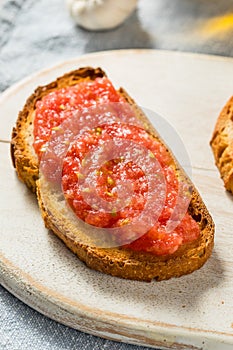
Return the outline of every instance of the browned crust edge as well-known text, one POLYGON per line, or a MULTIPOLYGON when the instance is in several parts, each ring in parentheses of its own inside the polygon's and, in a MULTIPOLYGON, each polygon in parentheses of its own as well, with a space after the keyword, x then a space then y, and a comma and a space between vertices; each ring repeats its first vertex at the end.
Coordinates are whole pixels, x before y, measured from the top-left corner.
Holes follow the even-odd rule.
MULTIPOLYGON (((211 254, 214 242, 214 223, 197 190, 194 188, 190 205, 189 206, 189 211, 193 218, 199 223, 201 230, 201 234, 199 238, 190 244, 184 245, 173 255, 162 257, 158 257, 151 254, 135 252, 128 250, 112 248, 107 249, 91 247, 75 242, 67 235, 59 230, 59 222, 56 222, 56 218, 51 218, 49 214, 44 207, 39 191, 37 191, 38 199, 41 211, 46 227, 51 230, 88 266, 93 269, 115 276, 128 279, 147 281, 154 279, 159 281, 179 276, 190 273, 198 269, 204 264, 211 254)), ((45 95, 54 90, 62 87, 74 85, 81 79, 94 79, 98 76, 105 76, 105 74, 100 68, 94 69, 87 67, 67 74, 59 78, 54 82, 43 87, 37 88, 35 92, 27 101, 23 109, 19 114, 16 126, 13 130, 11 146, 13 163, 20 179, 34 192, 36 191, 36 182, 38 178, 38 163, 37 159, 32 159, 28 146, 23 136, 25 130, 31 122, 30 117, 30 111, 35 109, 35 103, 45 95)), ((160 138, 144 114, 122 87, 119 91, 132 106, 138 118, 144 123, 144 127, 157 138, 160 138)))
POLYGON ((214 155, 216 165, 224 182, 225 188, 229 191, 233 193, 233 95, 228 101, 220 113, 217 120, 210 144, 214 155))
MULTIPOLYGON (((160 257, 147 253, 115 248, 98 248, 85 245, 75 241, 67 234, 59 229, 61 226, 59 219, 51 217, 44 206, 40 196, 40 191, 38 191, 38 200, 41 211, 46 227, 51 230, 56 236, 60 238, 71 251, 77 255, 79 259, 92 269, 114 276, 127 279, 149 282, 154 279, 157 281, 166 280, 188 274, 202 267, 207 260, 211 255, 214 243, 214 225, 210 216, 206 208, 202 208, 202 215, 200 223, 201 229, 201 236, 195 241, 183 246, 179 249, 173 255, 160 257)), ((193 216, 200 217, 200 210, 199 206, 203 204, 198 198, 197 202, 192 206, 193 216)), ((193 203, 195 200, 193 197, 193 203)))

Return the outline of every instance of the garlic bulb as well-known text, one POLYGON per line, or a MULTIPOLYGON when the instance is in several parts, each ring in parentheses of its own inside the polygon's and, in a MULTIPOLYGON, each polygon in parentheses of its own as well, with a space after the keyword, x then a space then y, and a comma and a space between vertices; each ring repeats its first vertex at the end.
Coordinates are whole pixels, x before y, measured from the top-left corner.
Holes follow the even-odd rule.
POLYGON ((86 29, 91 30, 104 30, 113 28, 121 24, 133 11, 137 5, 137 0, 66 0, 67 5, 70 13, 73 18, 77 24, 86 29))

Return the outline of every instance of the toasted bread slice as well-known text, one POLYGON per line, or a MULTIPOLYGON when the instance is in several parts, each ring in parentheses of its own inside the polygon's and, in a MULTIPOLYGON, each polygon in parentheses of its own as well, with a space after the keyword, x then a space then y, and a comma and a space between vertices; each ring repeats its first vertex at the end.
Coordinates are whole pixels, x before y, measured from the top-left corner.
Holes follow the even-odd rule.
POLYGON ((225 187, 227 190, 233 193, 233 95, 221 111, 216 123, 212 138, 210 142, 213 152, 215 159, 216 165, 218 168, 222 179, 223 179, 225 187))
MULTIPOLYGON (((73 215, 58 191, 42 177, 38 181, 39 163, 32 146, 33 120, 36 102, 51 91, 62 87, 74 85, 83 79, 94 79, 98 76, 106 75, 101 69, 92 69, 88 67, 67 74, 47 86, 38 88, 26 103, 24 109, 20 112, 16 126, 13 130, 12 137, 12 159, 19 177, 33 192, 37 191, 38 201, 46 227, 51 230, 84 262, 91 268, 111 275, 134 280, 149 281, 153 279, 160 281, 190 273, 200 268, 210 256, 213 248, 214 240, 214 222, 194 185, 188 212, 200 227, 200 236, 190 243, 183 244, 176 252, 170 255, 158 256, 148 253, 121 248, 101 248, 82 242, 83 233, 81 227, 77 226, 73 219, 73 215)), ((118 91, 131 106, 136 116, 143 124, 145 129, 167 148, 142 111, 124 89, 120 88, 118 91)), ((191 183, 182 169, 180 168, 170 150, 166 149, 174 158, 174 166, 179 177, 184 177, 191 183)))

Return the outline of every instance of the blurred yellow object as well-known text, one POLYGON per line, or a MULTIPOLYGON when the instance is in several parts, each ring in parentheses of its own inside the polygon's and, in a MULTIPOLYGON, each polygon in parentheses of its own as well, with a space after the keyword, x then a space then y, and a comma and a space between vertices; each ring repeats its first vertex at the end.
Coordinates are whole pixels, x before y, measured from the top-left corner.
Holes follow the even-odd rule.
POLYGON ((203 24, 201 29, 201 33, 206 36, 216 36, 221 37, 219 36, 224 36, 230 32, 232 31, 233 33, 233 13, 229 13, 222 16, 215 17, 211 19, 209 19, 203 24))

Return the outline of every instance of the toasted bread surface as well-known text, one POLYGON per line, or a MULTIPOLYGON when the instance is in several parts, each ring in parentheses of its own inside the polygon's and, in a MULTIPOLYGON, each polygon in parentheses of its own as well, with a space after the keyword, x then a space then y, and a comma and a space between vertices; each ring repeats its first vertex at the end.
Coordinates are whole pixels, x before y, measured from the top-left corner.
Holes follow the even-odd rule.
POLYGON ((226 104, 220 113, 216 123, 212 138, 210 142, 213 152, 215 159, 216 165, 218 168, 222 179, 223 179, 225 187, 227 190, 233 193, 233 95, 226 104))
POLYGON ((73 213, 63 200, 61 201, 59 193, 54 192, 48 183, 41 183, 45 180, 41 178, 38 182, 38 200, 41 211, 46 227, 51 230, 88 266, 93 269, 115 276, 128 279, 147 281, 154 279, 160 281, 190 273, 198 269, 204 264, 211 254, 214 242, 214 224, 206 208, 197 191, 193 192, 192 199, 189 207, 189 211, 192 216, 200 225, 201 233, 198 239, 190 243, 181 246, 174 254, 165 256, 156 256, 152 254, 143 252, 138 252, 127 249, 117 248, 101 248, 93 246, 90 244, 84 244, 82 239, 83 233, 73 217, 73 213), (45 184, 47 189, 43 188, 45 184), (42 185, 43 191, 40 190, 42 185))
MULTIPOLYGON (((179 276, 190 273, 198 269, 204 264, 211 254, 214 242, 214 223, 197 190, 193 187, 192 197, 188 210, 190 214, 199 225, 201 232, 199 238, 192 242, 181 246, 174 254, 163 256, 156 256, 152 254, 143 252, 136 252, 128 249, 118 248, 101 248, 82 243, 82 230, 74 223, 73 214, 59 194, 42 178, 38 179, 39 173, 39 167, 38 160, 35 154, 32 146, 33 134, 33 116, 35 109, 36 102, 50 92, 62 87, 74 85, 83 79, 94 79, 98 76, 105 76, 105 73, 100 69, 93 69, 88 67, 70 73, 58 79, 54 82, 44 87, 39 87, 35 92, 28 100, 19 115, 17 123, 12 134, 12 158, 19 177, 34 193, 37 189, 38 200, 41 211, 46 227, 51 230, 84 262, 91 268, 111 275, 134 280, 151 281, 153 278, 159 281, 179 276)), ((134 111, 135 115, 143 124, 145 129, 165 146, 170 155, 172 153, 166 146, 143 112, 136 104, 123 88, 119 88, 119 92, 131 106, 134 111)), ((191 183, 190 181, 174 159, 176 170, 179 177, 184 177, 191 183)))

